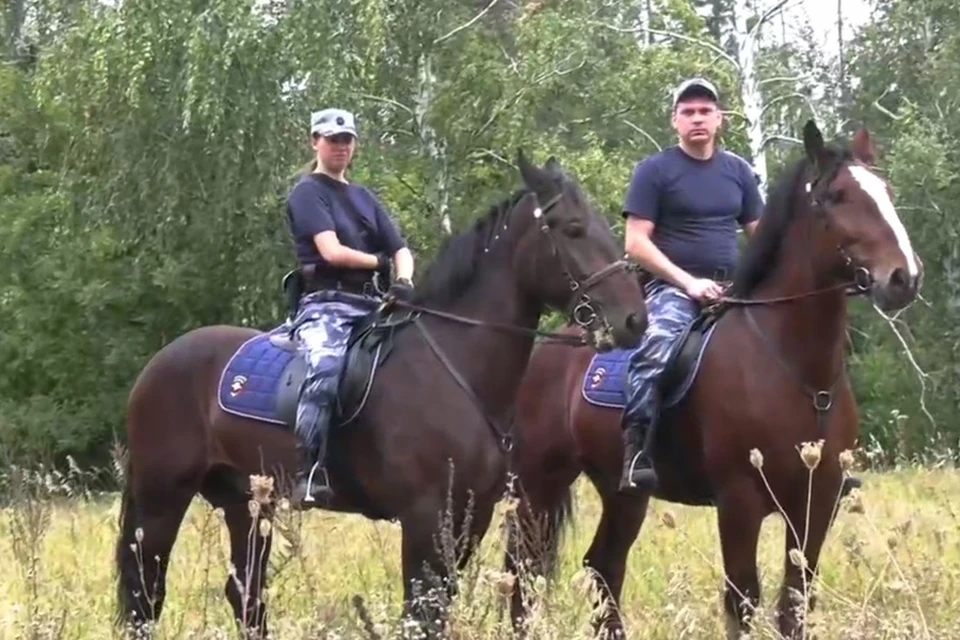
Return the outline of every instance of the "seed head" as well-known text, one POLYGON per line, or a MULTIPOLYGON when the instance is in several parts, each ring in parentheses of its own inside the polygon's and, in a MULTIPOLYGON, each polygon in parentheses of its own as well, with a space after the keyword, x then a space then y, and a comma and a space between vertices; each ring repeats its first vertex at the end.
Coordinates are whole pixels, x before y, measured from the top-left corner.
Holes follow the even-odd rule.
POLYGON ((749 459, 752 466, 760 470, 763 467, 764 459, 762 454, 757 448, 753 448, 750 452, 749 459))
POLYGON ((839 454, 839 462, 841 470, 845 472, 851 470, 855 462, 853 453, 848 449, 846 449, 839 454))
POLYGON ((265 538, 269 536, 272 529, 272 525, 270 520, 265 519, 261 519, 259 523, 259 530, 260 536, 265 538))
POLYGON ((822 451, 824 440, 822 439, 816 442, 803 442, 800 452, 800 456, 808 470, 813 470, 818 466, 821 459, 822 451))

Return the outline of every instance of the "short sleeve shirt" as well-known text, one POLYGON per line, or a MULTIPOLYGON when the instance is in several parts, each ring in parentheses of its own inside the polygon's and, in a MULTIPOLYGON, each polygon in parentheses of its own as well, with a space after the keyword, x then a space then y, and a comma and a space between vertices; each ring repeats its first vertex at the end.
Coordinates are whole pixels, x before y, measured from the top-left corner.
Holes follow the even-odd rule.
POLYGON ((736 234, 738 226, 757 220, 761 214, 763 204, 753 169, 744 159, 728 151, 719 150, 706 161, 692 158, 678 146, 673 146, 637 163, 626 196, 622 214, 655 222, 652 241, 674 264, 695 276, 708 277, 719 269, 732 270, 736 265, 739 251, 736 234))
POLYGON ((406 247, 406 243, 389 213, 372 192, 363 186, 343 183, 323 174, 312 173, 302 176, 290 193, 287 204, 287 213, 290 230, 294 241, 297 260, 300 265, 314 264, 318 274, 337 278, 343 270, 326 262, 320 254, 313 239, 316 234, 326 231, 335 231, 341 245, 369 253, 384 253, 391 255, 401 248, 406 247))

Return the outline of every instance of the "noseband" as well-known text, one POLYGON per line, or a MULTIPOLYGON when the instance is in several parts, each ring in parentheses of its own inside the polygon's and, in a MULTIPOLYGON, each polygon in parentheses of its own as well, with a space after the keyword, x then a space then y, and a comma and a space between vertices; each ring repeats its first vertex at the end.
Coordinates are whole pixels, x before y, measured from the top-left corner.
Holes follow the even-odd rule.
POLYGON ((573 294, 565 310, 566 316, 574 323, 584 329, 588 327, 601 317, 588 293, 595 286, 609 276, 621 270, 628 271, 635 268, 633 264, 624 259, 620 259, 591 274, 581 281, 573 275, 569 265, 569 256, 560 250, 560 244, 543 216, 552 209, 563 197, 562 191, 550 199, 534 215, 541 220, 540 229, 551 241, 552 253, 560 263, 561 269, 569 284, 570 289, 573 294))

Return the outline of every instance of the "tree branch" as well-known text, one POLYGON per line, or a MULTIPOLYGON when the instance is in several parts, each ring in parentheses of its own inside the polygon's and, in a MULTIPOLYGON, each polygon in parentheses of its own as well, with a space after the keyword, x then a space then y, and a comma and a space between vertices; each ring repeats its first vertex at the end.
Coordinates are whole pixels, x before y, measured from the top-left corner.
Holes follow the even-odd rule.
POLYGON ((647 32, 656 35, 660 35, 680 40, 706 48, 731 64, 739 70, 740 66, 737 60, 718 46, 708 41, 674 32, 655 29, 643 26, 628 28, 619 27, 601 22, 592 21, 592 24, 611 30, 623 33, 629 33, 634 34, 640 32, 647 32))
POLYGON ((916 372, 921 385, 920 403, 921 409, 928 418, 935 431, 937 428, 937 424, 927 408, 925 403, 926 385, 926 379, 930 377, 918 364, 901 332, 898 329, 895 324, 898 320, 899 312, 892 317, 883 312, 876 304, 872 304, 874 308, 892 330, 903 347, 909 361, 916 372))
POLYGON ((467 22, 444 35, 434 40, 432 44, 436 45, 441 43, 452 37, 458 33, 470 27, 483 17, 491 8, 499 2, 499 0, 491 0, 486 7, 479 12, 476 16, 467 22))
POLYGON ((794 137, 775 134, 766 137, 761 143, 761 149, 765 148, 769 143, 776 141, 790 142, 791 143, 801 145, 803 144, 802 140, 798 139, 794 137))
POLYGON ((781 95, 771 99, 762 107, 760 115, 762 116, 769 108, 779 103, 792 98, 800 98, 809 103, 808 97, 801 93, 797 92, 781 95))
POLYGON ((393 99, 362 93, 355 94, 362 99, 372 100, 373 101, 391 105, 399 108, 411 115, 415 115, 413 109, 393 99))
POLYGON ((755 38, 756 34, 764 23, 783 9, 787 3, 792 0, 780 0, 780 1, 761 15, 748 34, 748 37, 752 39, 755 38))
POLYGON ((662 151, 662 147, 651 135, 641 128, 633 123, 626 119, 623 119, 624 124, 625 124, 644 136, 659 150, 657 151, 662 151))
POLYGON ((514 106, 518 103, 528 90, 544 82, 551 77, 566 75, 584 66, 585 58, 581 63, 574 67, 564 70, 559 69, 559 65, 571 58, 573 54, 571 53, 550 70, 542 73, 536 76, 525 86, 515 93, 513 97, 509 99, 494 109, 489 118, 476 131, 471 134, 471 138, 475 138, 479 136, 490 127, 499 116, 510 107, 514 106))

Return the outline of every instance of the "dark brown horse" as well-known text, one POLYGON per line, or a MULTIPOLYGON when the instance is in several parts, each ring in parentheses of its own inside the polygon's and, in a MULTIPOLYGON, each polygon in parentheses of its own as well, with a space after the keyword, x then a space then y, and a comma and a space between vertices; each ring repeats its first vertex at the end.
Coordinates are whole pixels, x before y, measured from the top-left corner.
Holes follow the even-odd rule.
MULTIPOLYGON (((355 379, 354 387, 341 383, 342 404, 330 438, 330 478, 338 497, 330 510, 359 513, 373 519, 396 519, 402 526, 402 564, 406 612, 430 626, 443 617, 443 603, 455 592, 454 579, 440 552, 459 552, 461 566, 482 538, 505 484, 511 407, 530 353, 540 317, 548 306, 563 311, 592 336, 599 333, 624 349, 636 344, 646 327, 642 287, 623 259, 608 224, 553 159, 540 169, 519 153, 519 168, 525 187, 448 243, 426 275, 412 308, 381 308, 368 319, 378 323, 355 331, 344 379, 355 379), (442 525, 450 526, 455 540, 466 539, 462 550, 439 548, 442 525), (441 583, 440 595, 426 592, 441 583)), ((161 616, 169 556, 185 512, 196 493, 224 512, 237 579, 227 579, 226 594, 240 627, 257 635, 266 635, 265 609, 261 599, 271 538, 259 535, 259 519, 273 517, 273 501, 251 510, 251 474, 288 478, 297 461, 291 426, 304 365, 278 333, 272 336, 247 327, 211 326, 193 330, 164 347, 146 365, 130 393, 127 421, 129 458, 116 551, 118 622, 140 626, 161 616), (257 405, 257 392, 268 397, 267 405, 257 405)))
MULTIPOLYGON (((781 507, 789 522, 778 623, 784 637, 793 637, 803 628, 803 618, 792 605, 790 590, 805 591, 816 573, 820 551, 831 522, 844 476, 838 456, 858 441, 858 412, 844 366, 847 293, 868 293, 882 309, 902 308, 915 298, 923 270, 892 204, 888 185, 871 170, 876 152, 866 130, 857 131, 848 150, 826 146, 813 121, 804 128, 805 155, 776 185, 755 236, 749 242, 725 302, 700 317, 662 378, 660 391, 665 401, 652 457, 661 484, 654 497, 677 503, 716 507, 726 578, 725 608, 732 638, 749 627, 748 615, 760 598, 756 553, 761 520, 781 507), (801 443, 823 441, 808 497, 808 465, 816 462, 817 449, 808 447, 800 459, 801 443), (806 572, 789 560, 790 551, 799 547, 805 556, 806 572)), ((596 622, 615 637, 624 635, 618 609, 628 553, 644 522, 650 496, 617 493, 623 452, 621 424, 626 352, 599 353, 544 344, 536 346, 517 397, 514 466, 521 494, 506 560, 508 570, 516 572, 520 562, 530 562, 535 572, 551 573, 557 552, 558 535, 571 510, 570 484, 582 473, 586 473, 602 499, 602 518, 583 563, 594 571, 610 613, 596 622)), ((512 615, 515 623, 524 613, 521 588, 513 593, 512 615)))

